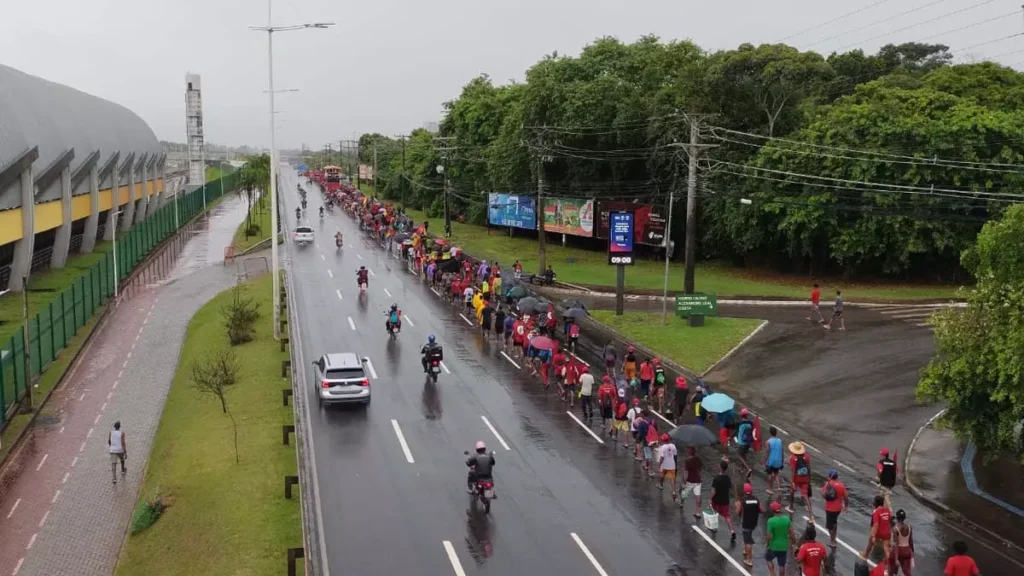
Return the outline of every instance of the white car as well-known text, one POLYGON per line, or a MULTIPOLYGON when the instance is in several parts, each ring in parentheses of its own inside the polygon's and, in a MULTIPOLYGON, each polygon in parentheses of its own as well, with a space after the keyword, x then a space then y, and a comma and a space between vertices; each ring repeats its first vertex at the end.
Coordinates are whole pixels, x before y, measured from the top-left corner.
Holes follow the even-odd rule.
POLYGON ((294 237, 294 241, 301 245, 309 244, 314 242, 314 233, 312 228, 308 226, 299 226, 295 228, 294 237))

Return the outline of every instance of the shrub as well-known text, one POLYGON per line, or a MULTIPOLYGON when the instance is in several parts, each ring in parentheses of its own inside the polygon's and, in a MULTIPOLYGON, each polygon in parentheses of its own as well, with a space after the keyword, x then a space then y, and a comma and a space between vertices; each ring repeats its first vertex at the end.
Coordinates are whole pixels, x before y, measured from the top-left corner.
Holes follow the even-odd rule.
POLYGON ((158 520, 171 502, 169 497, 159 494, 159 487, 151 499, 140 502, 133 514, 131 522, 131 534, 137 534, 152 526, 158 520))
POLYGON ((222 308, 221 312, 231 345, 238 345, 252 340, 255 332, 255 325, 260 316, 258 302, 253 298, 245 298, 242 285, 240 281, 234 288, 232 300, 222 308))

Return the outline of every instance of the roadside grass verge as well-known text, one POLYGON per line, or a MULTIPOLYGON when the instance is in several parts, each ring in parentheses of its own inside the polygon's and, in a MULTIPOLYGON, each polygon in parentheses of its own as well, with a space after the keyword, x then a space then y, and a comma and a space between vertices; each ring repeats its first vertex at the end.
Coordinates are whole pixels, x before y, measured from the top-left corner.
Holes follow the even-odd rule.
POLYGON ((672 315, 667 325, 663 325, 661 315, 657 313, 627 312, 622 316, 616 316, 614 311, 596 310, 590 312, 593 319, 614 329, 627 338, 635 341, 652 351, 700 374, 726 354, 761 324, 758 319, 705 317, 705 325, 701 327, 690 327, 684 318, 672 315))
POLYGON ((271 213, 269 207, 260 206, 258 203, 253 205, 252 214, 252 224, 259 229, 255 230, 256 234, 247 236, 246 232, 250 223, 248 217, 241 223, 234 234, 233 244, 237 254, 249 248, 270 237, 272 225, 271 218, 271 213))
POLYGON ((271 322, 271 275, 265 275, 246 284, 245 296, 257 299, 261 316, 252 342, 233 347, 239 368, 239 381, 226 392, 226 403, 238 425, 238 450, 241 462, 235 463, 232 425, 215 397, 200 394, 191 383, 193 363, 229 346, 220 310, 232 297, 232 290, 224 291, 199 310, 190 322, 182 352, 153 445, 139 501, 150 500, 157 493, 170 497, 174 502, 151 527, 127 539, 115 573, 122 576, 168 576, 184 574, 231 574, 272 575, 285 573, 285 549, 303 545, 299 499, 285 500, 282 493, 283 476, 296 474, 295 447, 281 445, 281 425, 293 423, 292 408, 282 406, 280 390, 289 386, 287 380, 280 378, 281 362, 287 355, 273 338, 271 322))
MULTIPOLYGON (((696 291, 716 295, 720 298, 772 298, 807 299, 814 281, 820 284, 826 301, 835 289, 842 289, 846 300, 865 299, 880 301, 944 299, 955 298, 959 287, 951 285, 849 283, 824 277, 813 281, 808 278, 734 268, 714 263, 697 264, 695 273, 696 291)), ((517 257, 527 272, 537 272, 537 240, 524 237, 511 237, 502 229, 489 230, 483 226, 464 224, 452 221, 453 241, 468 253, 490 261, 497 260, 507 269, 517 257)), ((547 243, 547 260, 561 281, 584 286, 614 291, 616 276, 615 267, 607 265, 607 257, 604 252, 562 247, 557 242, 547 243)), ((664 281, 664 261, 639 260, 626 270, 626 291, 644 290, 661 293, 664 281)), ((681 291, 684 280, 684 266, 673 261, 669 274, 669 292, 681 291)), ((430 231, 435 234, 443 234, 443 218, 428 218, 430 231)), ((416 223, 425 220, 425 213, 417 210, 406 210, 416 223)))

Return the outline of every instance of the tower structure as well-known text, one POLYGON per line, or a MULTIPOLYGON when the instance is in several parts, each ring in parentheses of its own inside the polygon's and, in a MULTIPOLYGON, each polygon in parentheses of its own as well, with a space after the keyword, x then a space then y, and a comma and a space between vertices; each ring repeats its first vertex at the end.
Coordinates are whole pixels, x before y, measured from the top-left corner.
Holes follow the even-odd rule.
POLYGON ((195 185, 201 185, 205 183, 205 148, 203 128, 202 102, 200 76, 196 74, 186 74, 186 121, 188 165, 188 184, 195 185))

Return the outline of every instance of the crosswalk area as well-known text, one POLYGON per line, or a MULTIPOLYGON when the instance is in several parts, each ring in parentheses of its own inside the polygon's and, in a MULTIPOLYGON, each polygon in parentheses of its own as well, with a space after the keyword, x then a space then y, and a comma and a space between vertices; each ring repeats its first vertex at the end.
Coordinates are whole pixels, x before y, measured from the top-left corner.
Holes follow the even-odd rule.
POLYGON ((949 304, 923 305, 901 305, 897 304, 889 305, 868 305, 866 307, 879 313, 888 320, 909 323, 916 327, 931 329, 931 325, 928 321, 936 311, 954 306, 949 304))

